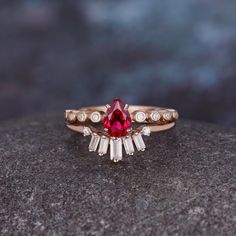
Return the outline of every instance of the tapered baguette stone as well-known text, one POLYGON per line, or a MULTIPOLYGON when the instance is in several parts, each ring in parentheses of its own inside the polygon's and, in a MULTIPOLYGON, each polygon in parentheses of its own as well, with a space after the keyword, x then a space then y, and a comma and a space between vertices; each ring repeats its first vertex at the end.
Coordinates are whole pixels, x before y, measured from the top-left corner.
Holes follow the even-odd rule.
POLYGON ((135 144, 138 151, 144 151, 146 147, 146 146, 143 140, 141 133, 137 133, 139 134, 135 134, 132 136, 135 144))
POLYGON ((100 140, 100 136, 96 134, 92 134, 91 140, 89 146, 89 151, 91 152, 95 152, 96 151, 100 140))
POLYGON ((104 136, 102 136, 100 142, 99 148, 98 150, 98 154, 101 156, 106 154, 108 149, 109 142, 109 138, 104 136))
POLYGON ((126 153, 129 155, 133 155, 134 151, 135 151, 134 148, 133 142, 131 137, 129 136, 125 137, 124 136, 123 141, 126 153))
POLYGON ((114 161, 114 162, 118 162, 118 161, 122 160, 122 139, 120 138, 114 138, 110 139, 110 159, 114 161))

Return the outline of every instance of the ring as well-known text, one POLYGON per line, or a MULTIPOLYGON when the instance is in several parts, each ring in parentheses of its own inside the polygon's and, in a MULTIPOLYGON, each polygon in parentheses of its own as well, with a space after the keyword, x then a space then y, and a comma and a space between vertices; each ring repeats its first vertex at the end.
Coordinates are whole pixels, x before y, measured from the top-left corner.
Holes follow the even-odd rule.
POLYGON ((123 145, 127 155, 133 155, 135 151, 135 146, 138 151, 145 151, 146 147, 142 136, 149 136, 153 132, 161 132, 173 128, 179 116, 178 112, 173 109, 148 106, 133 106, 125 105, 119 98, 115 98, 111 103, 104 106, 84 107, 77 110, 66 110, 64 115, 66 126, 70 129, 77 132, 83 133, 84 136, 91 136, 91 140, 89 144, 89 151, 94 152, 98 151, 99 157, 107 154, 110 145, 110 159, 115 162, 121 161, 123 157, 123 145), (103 124, 103 128, 100 128, 101 124, 103 124))

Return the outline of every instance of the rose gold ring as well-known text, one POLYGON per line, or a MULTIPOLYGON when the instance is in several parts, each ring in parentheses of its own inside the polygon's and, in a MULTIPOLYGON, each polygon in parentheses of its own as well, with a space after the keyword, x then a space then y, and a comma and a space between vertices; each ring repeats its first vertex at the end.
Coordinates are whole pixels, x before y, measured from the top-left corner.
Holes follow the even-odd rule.
POLYGON ((177 111, 173 109, 147 106, 132 106, 126 105, 119 99, 117 98, 113 100, 111 105, 88 107, 84 107, 77 110, 65 110, 65 121, 68 128, 74 131, 82 133, 86 136, 91 136, 91 140, 89 146, 89 151, 94 152, 98 151, 99 157, 107 154, 110 145, 110 159, 116 162, 122 160, 123 154, 123 145, 127 155, 134 155, 135 147, 139 151, 145 151, 146 147, 142 135, 149 136, 153 132, 158 132, 167 130, 173 128, 179 116, 177 111), (99 125, 103 124, 103 128, 99 130, 99 125))

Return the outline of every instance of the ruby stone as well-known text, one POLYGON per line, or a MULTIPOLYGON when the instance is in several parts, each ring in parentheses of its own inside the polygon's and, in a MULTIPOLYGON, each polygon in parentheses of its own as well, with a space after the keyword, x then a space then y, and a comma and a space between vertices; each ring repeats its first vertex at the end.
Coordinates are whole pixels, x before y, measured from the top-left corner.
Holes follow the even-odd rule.
POLYGON ((128 111, 125 107, 124 103, 118 98, 117 98, 113 100, 111 106, 108 108, 107 109, 104 119, 104 128, 108 130, 109 135, 113 137, 121 137, 127 135, 128 131, 128 130, 131 126, 132 125, 130 113, 128 111))

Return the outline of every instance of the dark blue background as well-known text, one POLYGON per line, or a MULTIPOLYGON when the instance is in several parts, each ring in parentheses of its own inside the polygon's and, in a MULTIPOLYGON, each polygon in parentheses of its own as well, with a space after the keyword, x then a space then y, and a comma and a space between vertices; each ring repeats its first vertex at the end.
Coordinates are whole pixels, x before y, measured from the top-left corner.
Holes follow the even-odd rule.
POLYGON ((103 104, 109 103, 112 98, 119 96, 127 103, 167 106, 179 109, 182 117, 226 124, 236 125, 236 0, 164 0, 133 0, 119 1, 115 0, 53 1, 15 1, 0 1, 0 105, 1 111, 0 120, 25 116, 30 114, 51 111, 62 111, 66 108, 74 108, 83 105, 103 104))

